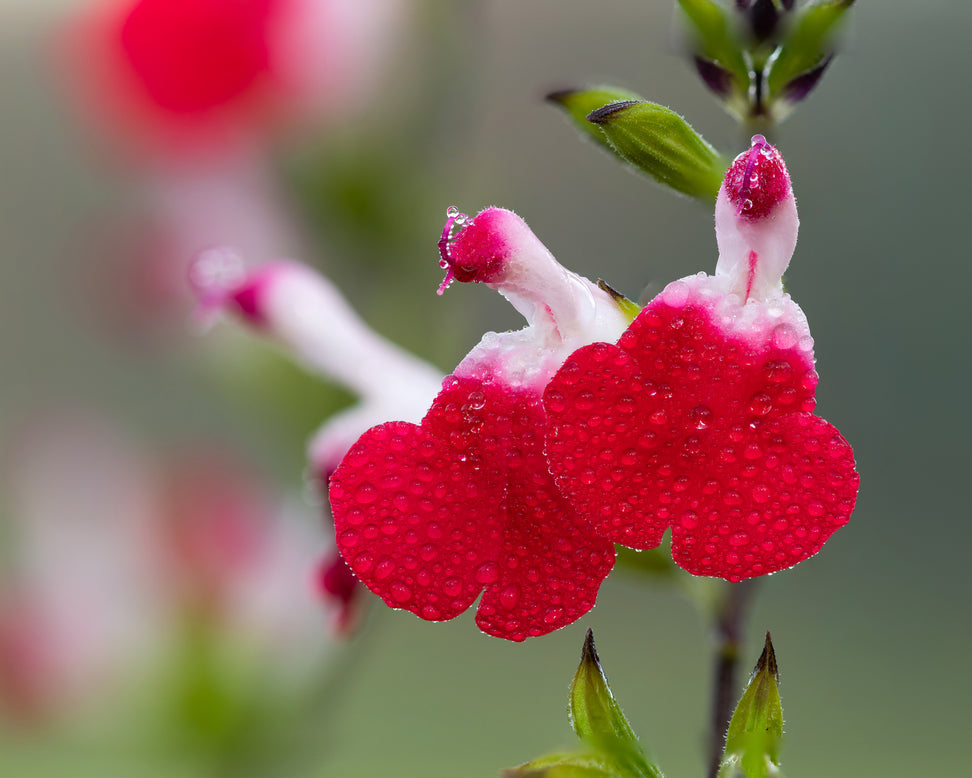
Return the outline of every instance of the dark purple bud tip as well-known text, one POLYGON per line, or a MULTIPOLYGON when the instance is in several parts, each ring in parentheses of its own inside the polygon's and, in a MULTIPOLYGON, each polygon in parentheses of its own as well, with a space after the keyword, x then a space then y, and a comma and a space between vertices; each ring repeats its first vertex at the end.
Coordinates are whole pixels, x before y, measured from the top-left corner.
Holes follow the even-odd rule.
POLYGON ((790 179, 782 155, 760 135, 753 135, 751 150, 740 155, 734 160, 727 173, 723 185, 731 203, 736 206, 738 215, 753 220, 768 217, 778 203, 791 193, 790 179))
POLYGON ((771 37, 776 30, 780 19, 780 13, 774 0, 755 0, 748 11, 749 25, 754 38, 758 41, 763 41, 771 37))
POLYGON ((563 105, 574 95, 583 90, 578 88, 566 88, 550 91, 544 97, 545 101, 563 105))
POLYGON ((783 93, 786 99, 792 102, 798 102, 806 98, 810 92, 814 89, 832 60, 834 55, 828 54, 814 67, 795 77, 783 87, 783 93))
POLYGON ((714 62, 695 55, 693 61, 697 72, 707 87, 714 93, 722 98, 726 98, 730 95, 732 88, 732 73, 714 62))
POLYGON ((633 100, 626 100, 611 103, 593 111, 586 117, 589 122, 600 125, 608 123, 612 117, 632 106, 640 104, 643 101, 633 100))

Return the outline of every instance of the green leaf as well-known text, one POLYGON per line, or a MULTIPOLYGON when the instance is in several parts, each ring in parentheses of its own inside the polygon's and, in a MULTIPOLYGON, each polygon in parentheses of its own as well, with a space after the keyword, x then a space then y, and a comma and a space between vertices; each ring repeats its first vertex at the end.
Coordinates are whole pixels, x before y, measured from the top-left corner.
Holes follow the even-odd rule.
POLYGON ((623 774, 606 762, 604 757, 591 753, 569 753, 565 754, 555 754, 540 758, 515 768, 503 771, 503 778, 623 778, 623 774))
POLYGON ((682 9, 688 26, 692 29, 699 52, 705 59, 718 63, 733 75, 736 88, 744 92, 748 89, 749 79, 749 68, 745 60, 738 37, 734 33, 733 24, 727 9, 712 0, 678 0, 678 4, 682 9))
POLYGON ((629 725, 612 693, 600 664, 591 630, 588 630, 582 652, 581 660, 571 685, 568 711, 573 729, 580 738, 599 752, 624 776, 640 776, 644 778, 662 778, 662 773, 650 760, 629 725))
POLYGON ((722 778, 733 778, 741 774, 747 778, 768 778, 779 775, 779 752, 783 731, 782 708, 778 688, 779 680, 777 663, 769 632, 767 632, 765 646, 751 677, 750 681, 731 718, 727 732, 726 745, 718 776, 722 778))
POLYGON ((607 293, 614 301, 623 314, 625 314, 631 322, 635 319, 642 309, 642 307, 629 299, 601 279, 597 279, 597 284, 599 288, 607 293))
POLYGON ((604 106, 588 115, 588 120, 600 128, 618 156, 663 184, 680 192, 710 203, 715 200, 729 163, 698 133, 679 115, 666 107, 646 101, 628 100, 604 106))
POLYGON ((600 128, 587 121, 587 116, 592 112, 608 104, 628 100, 641 100, 639 96, 627 90, 608 86, 597 86, 595 87, 559 90, 548 94, 545 100, 563 108, 574 125, 596 142, 609 150, 613 150, 600 128))
POLYGON ((771 97, 775 97, 795 78, 812 70, 833 51, 835 37, 846 14, 854 0, 821 0, 802 9, 792 24, 783 43, 774 56, 769 70, 767 83, 771 97))

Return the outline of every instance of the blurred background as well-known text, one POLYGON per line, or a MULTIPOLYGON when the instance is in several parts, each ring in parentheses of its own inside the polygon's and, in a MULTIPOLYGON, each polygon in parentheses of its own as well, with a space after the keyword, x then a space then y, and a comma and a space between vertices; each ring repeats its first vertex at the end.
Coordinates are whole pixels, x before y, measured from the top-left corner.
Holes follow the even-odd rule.
MULTIPOLYGON (((138 50, 140 35, 182 23, 153 4, 125 28, 124 51, 150 81, 161 112, 130 101, 105 44, 124 4, 77 0, 3 0, 0 4, 0 360, 0 773, 5 775, 192 776, 483 776, 575 742, 566 719, 566 693, 587 627, 593 627, 606 671, 632 725, 670 777, 703 775, 712 647, 706 625, 678 593, 619 573, 607 579, 594 612, 563 631, 515 645, 479 634, 471 612, 450 623, 429 624, 356 595, 320 597, 314 590, 315 565, 331 549, 325 512, 306 483, 305 445, 313 430, 352 396, 296 367, 265 341, 229 320, 203 331, 185 278, 190 257, 207 245, 233 244, 250 264, 287 256, 313 265, 331 277, 370 325, 447 373, 487 329, 519 327, 515 312, 487 288, 456 286, 439 299, 436 242, 449 204, 471 213, 495 203, 518 211, 564 265, 638 298, 681 276, 715 267, 712 212, 631 172, 578 134, 542 96, 553 88, 611 82, 676 109, 721 150, 735 155, 749 140, 703 89, 673 38, 673 3, 624 0, 290 2, 274 24, 274 50, 223 50, 212 33, 194 43, 219 67, 189 95, 157 76, 166 51, 138 50), (251 86, 265 59, 273 64, 273 82, 251 86), (221 100, 234 110, 206 112, 221 100)), ((863 481, 857 511, 819 556, 762 582, 747 630, 744 667, 755 661, 768 628, 779 658, 787 729, 782 765, 789 776, 964 775, 972 707, 968 486, 970 421, 968 215, 972 157, 966 147, 969 6, 954 1, 856 3, 847 44, 817 89, 776 136, 794 181, 803 227, 786 286, 810 318, 820 375, 817 409, 853 443, 863 481)), ((272 3, 254 3, 242 37, 257 35, 272 3)))

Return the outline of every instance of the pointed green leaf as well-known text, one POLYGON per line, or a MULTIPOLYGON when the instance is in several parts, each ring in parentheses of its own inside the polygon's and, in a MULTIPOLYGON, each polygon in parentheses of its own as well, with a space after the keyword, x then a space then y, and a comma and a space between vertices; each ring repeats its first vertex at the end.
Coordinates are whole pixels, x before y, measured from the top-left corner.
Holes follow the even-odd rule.
POLYGON ((639 96, 627 90, 608 86, 595 86, 597 87, 558 90, 547 95, 545 100, 563 108, 574 125, 599 144, 613 152, 613 149, 599 128, 587 120, 587 116, 592 112, 608 104, 628 100, 642 100, 639 96))
POLYGON ((678 114, 664 106, 644 101, 629 100, 610 104, 593 112, 587 117, 590 122, 599 126, 615 151, 620 157, 659 182, 680 192, 710 203, 716 199, 728 162, 678 114))
POLYGON ((623 774, 606 762, 603 757, 590 753, 570 753, 549 755, 503 772, 503 778, 624 778, 623 774))
POLYGON ((768 778, 779 775, 779 750, 783 732, 782 708, 778 688, 779 679, 776 659, 770 636, 767 631, 765 647, 756 665, 747 688, 737 706, 728 726, 725 750, 719 773, 719 778, 734 778, 740 774, 748 778, 768 778))
POLYGON ((738 90, 746 91, 749 83, 749 69, 742 52, 742 48, 734 31, 727 9, 712 0, 678 0, 678 4, 683 12, 688 26, 693 31, 699 54, 707 60, 718 63, 733 75, 738 90))
POLYGON ((768 75, 768 86, 770 94, 774 99, 794 78, 812 71, 833 51, 835 37, 846 14, 855 0, 821 0, 803 8, 792 24, 783 43, 773 58, 768 75))
POLYGON ((572 727, 578 736, 602 754, 625 776, 641 776, 645 778, 662 778, 661 770, 651 762, 628 723, 612 693, 600 664, 591 630, 588 630, 582 652, 581 660, 571 685, 568 711, 572 727))
POLYGON ((632 322, 643 308, 629 299, 601 279, 597 279, 597 283, 598 287, 609 294, 623 314, 625 314, 632 322))

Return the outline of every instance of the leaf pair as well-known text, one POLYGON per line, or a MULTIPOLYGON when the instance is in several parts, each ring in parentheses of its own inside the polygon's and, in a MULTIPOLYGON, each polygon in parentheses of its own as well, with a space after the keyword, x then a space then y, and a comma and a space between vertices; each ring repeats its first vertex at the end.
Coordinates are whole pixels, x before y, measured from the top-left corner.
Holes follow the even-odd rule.
MULTIPOLYGON (((592 631, 588 630, 582 651, 581 660, 571 685, 568 711, 571 725, 585 747, 581 751, 551 754, 506 771, 503 778, 663 778, 663 774, 632 730, 608 684, 595 647, 592 631)), ((782 711, 778 689, 778 670, 770 637, 768 632, 765 646, 746 689, 729 723, 725 749, 718 778, 769 778, 779 775, 779 748, 782 735, 782 711)))

